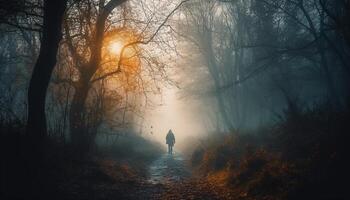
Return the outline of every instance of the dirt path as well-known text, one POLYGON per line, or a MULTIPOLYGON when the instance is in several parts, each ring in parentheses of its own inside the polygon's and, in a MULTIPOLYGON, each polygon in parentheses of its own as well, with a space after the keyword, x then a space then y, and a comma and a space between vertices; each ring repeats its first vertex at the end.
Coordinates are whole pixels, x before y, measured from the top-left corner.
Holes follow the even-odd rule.
POLYGON ((212 189, 210 185, 206 182, 198 179, 194 179, 191 175, 191 172, 186 164, 186 160, 179 154, 172 155, 164 154, 158 159, 152 163, 149 169, 149 178, 143 184, 135 194, 135 199, 167 199, 171 200, 180 199, 204 199, 202 200, 211 199, 223 199, 221 195, 215 194, 212 189))
POLYGON ((130 179, 131 174, 124 176, 129 178, 122 178, 122 176, 113 174, 119 172, 128 173, 128 170, 122 169, 120 165, 107 162, 100 164, 93 163, 87 164, 82 168, 80 173, 73 173, 77 175, 68 176, 70 180, 61 180, 62 182, 57 189, 56 194, 49 199, 67 199, 67 200, 99 199, 112 200, 110 199, 144 200, 167 200, 190 199, 212 200, 221 199, 232 199, 227 196, 228 192, 221 190, 217 186, 217 184, 212 184, 204 179, 194 178, 191 173, 190 168, 186 165, 187 162, 180 154, 172 155, 163 154, 149 166, 149 174, 148 178, 144 178, 136 176, 130 179))
POLYGON ((163 154, 160 158, 153 162, 149 169, 149 177, 148 181, 153 184, 173 184, 184 180, 190 177, 190 172, 185 164, 185 161, 180 154, 171 155, 167 154, 163 154))

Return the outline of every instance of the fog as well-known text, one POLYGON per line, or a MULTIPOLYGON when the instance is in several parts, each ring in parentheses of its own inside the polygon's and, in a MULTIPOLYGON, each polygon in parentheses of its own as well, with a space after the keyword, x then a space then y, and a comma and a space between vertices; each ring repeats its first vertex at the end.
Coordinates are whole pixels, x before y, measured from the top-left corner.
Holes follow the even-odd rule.
POLYGON ((0 0, 0 114, 1 178, 0 199, 244 199, 348 199, 348 167, 350 102, 350 0, 0 0))
MULTIPOLYGON (((86 30, 86 34, 93 38, 91 27, 81 22, 74 22, 76 16, 89 9, 90 2, 84 2, 80 5, 74 5, 67 13, 63 41, 59 46, 57 60, 49 86, 46 103, 48 131, 70 140, 82 132, 90 132, 92 138, 99 134, 128 132, 141 133, 146 137, 164 144, 164 136, 169 129, 173 129, 177 138, 177 145, 181 145, 189 137, 201 137, 213 133, 229 132, 233 130, 256 129, 276 123, 288 109, 308 110, 326 102, 334 109, 338 110, 346 106, 349 84, 347 34, 346 29, 325 29, 325 24, 334 27, 337 21, 330 13, 342 8, 339 3, 330 3, 323 14, 314 12, 322 5, 309 2, 302 6, 286 0, 283 5, 275 5, 275 1, 260 2, 255 0, 234 2, 206 1, 194 0, 190 2, 174 0, 170 2, 145 0, 139 3, 131 1, 110 13, 110 18, 106 19, 105 39, 101 43, 101 59, 95 62, 94 46, 77 32, 86 30), (136 43, 131 47, 127 47, 124 55, 117 55, 122 53, 122 46, 129 42, 136 43), (92 67, 94 72, 90 72, 87 65, 97 62, 101 64, 92 67)), ((2 102, 6 119, 15 119, 24 123, 27 119, 27 101, 26 96, 29 85, 30 75, 39 52, 40 34, 31 31, 21 32, 10 26, 9 30, 15 33, 3 32, 1 44, 4 69, 1 74, 2 102)), ((92 10, 90 16, 97 16, 99 10, 92 10)), ((95 24, 94 17, 88 19, 95 24)), ((37 16, 33 16, 33 20, 39 20, 37 16)), ((38 113, 29 109, 28 112, 38 113)))
MULTIPOLYGON (((207 135, 209 130, 206 129, 205 120, 205 113, 198 104, 198 101, 194 100, 181 98, 179 93, 179 89, 175 87, 168 88, 164 88, 163 92, 160 98, 154 97, 155 104, 158 105, 154 108, 148 108, 144 116, 145 120, 143 126, 144 127, 142 132, 146 135, 146 137, 156 141, 166 146, 165 141, 165 136, 171 128, 174 133, 176 138, 176 147, 180 147, 190 138, 203 136, 207 135)), ((178 148, 175 149, 179 150, 178 148)))

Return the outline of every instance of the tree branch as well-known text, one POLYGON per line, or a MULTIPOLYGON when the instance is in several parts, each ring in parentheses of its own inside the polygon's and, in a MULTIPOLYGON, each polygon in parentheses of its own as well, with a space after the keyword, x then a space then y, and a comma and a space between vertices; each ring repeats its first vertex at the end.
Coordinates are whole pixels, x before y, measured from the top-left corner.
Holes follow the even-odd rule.
POLYGON ((113 71, 94 79, 90 82, 95 82, 116 74, 120 73, 121 71, 121 64, 123 59, 123 55, 126 48, 134 45, 141 44, 145 45, 150 43, 155 37, 159 32, 164 25, 165 27, 165 25, 169 19, 182 5, 191 0, 183 0, 168 14, 164 20, 158 27, 154 33, 146 40, 141 40, 132 42, 127 44, 123 46, 119 58, 120 56, 118 63, 117 70, 113 71))

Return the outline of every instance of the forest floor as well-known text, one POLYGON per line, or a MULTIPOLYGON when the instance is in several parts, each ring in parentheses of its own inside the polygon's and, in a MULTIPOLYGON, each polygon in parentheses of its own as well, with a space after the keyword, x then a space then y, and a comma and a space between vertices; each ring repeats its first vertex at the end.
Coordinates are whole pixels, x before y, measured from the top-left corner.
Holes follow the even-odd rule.
MULTIPOLYGON (((155 193, 151 189, 149 199, 229 199, 227 195, 225 198, 223 191, 218 190, 219 188, 211 184, 207 181, 198 177, 193 176, 188 165, 188 161, 184 160, 182 156, 178 154, 172 155, 164 154, 158 159, 152 163, 149 169, 149 174, 147 182, 153 185, 153 187, 157 187, 161 189, 155 193)), ((147 193, 147 190, 143 191, 147 193)))
MULTIPOLYGON (((116 164, 112 161, 105 161, 94 167, 90 164, 90 169, 86 169, 88 172, 75 179, 73 178, 70 184, 66 184, 60 189, 64 194, 64 199, 124 199, 137 200, 141 199, 154 200, 163 199, 161 200, 194 199, 214 199, 234 199, 232 195, 222 187, 216 184, 209 183, 206 179, 197 177, 192 174, 186 160, 179 154, 172 155, 164 154, 154 161, 148 166, 148 172, 146 176, 142 177, 135 175, 128 167, 116 164)), ((55 197, 63 197, 59 195, 55 197)))
POLYGON ((221 187, 215 184, 211 184, 205 179, 193 176, 187 161, 179 154, 169 155, 165 154, 161 156, 150 165, 148 175, 146 179, 141 179, 137 182, 135 182, 134 188, 130 190, 130 188, 124 191, 129 191, 127 195, 125 195, 124 199, 171 199, 201 199, 205 200, 218 199, 233 199, 229 192, 225 190, 224 186, 221 187))

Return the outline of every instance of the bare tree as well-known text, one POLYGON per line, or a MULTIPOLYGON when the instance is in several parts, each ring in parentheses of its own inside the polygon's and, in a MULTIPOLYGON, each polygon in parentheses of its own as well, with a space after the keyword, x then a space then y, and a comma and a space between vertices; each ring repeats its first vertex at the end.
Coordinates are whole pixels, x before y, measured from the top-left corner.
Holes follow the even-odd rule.
MULTIPOLYGON (((139 89, 145 89, 147 76, 162 76, 165 72, 164 65, 157 59, 138 45, 146 45, 154 42, 154 44, 165 43, 164 41, 153 41, 156 37, 168 20, 181 5, 188 1, 182 1, 162 19, 153 19, 154 16, 144 13, 146 16, 138 20, 132 13, 126 5, 121 6, 123 1, 109 1, 106 5, 104 1, 98 1, 98 3, 88 2, 80 2, 71 8, 67 13, 67 18, 64 24, 65 32, 64 46, 69 50, 68 55, 72 57, 71 65, 75 70, 74 74, 70 80, 62 80, 70 83, 74 88, 74 94, 70 106, 70 132, 72 141, 76 146, 85 151, 89 148, 92 139, 86 125, 87 115, 90 109, 88 105, 92 99, 91 90, 103 80, 116 81, 113 83, 121 83, 122 91, 118 92, 127 95, 134 92, 139 89), (110 52, 110 46, 118 39, 123 42, 116 55, 110 52), (148 74, 143 70, 141 70, 141 63, 150 66, 148 74), (107 18, 114 12, 114 19, 107 18)), ((126 99, 124 113, 129 109, 130 105, 126 99)), ((91 133, 93 136, 97 133, 91 133)))
POLYGON ((45 103, 46 95, 52 72, 56 63, 56 56, 59 44, 62 34, 61 29, 63 17, 65 11, 67 0, 63 0, 61 1, 44 1, 44 9, 43 26, 42 37, 39 56, 33 70, 32 77, 30 81, 28 92, 28 113, 27 130, 26 130, 29 141, 36 154, 41 154, 44 140, 47 134, 47 129, 45 113, 45 103))

